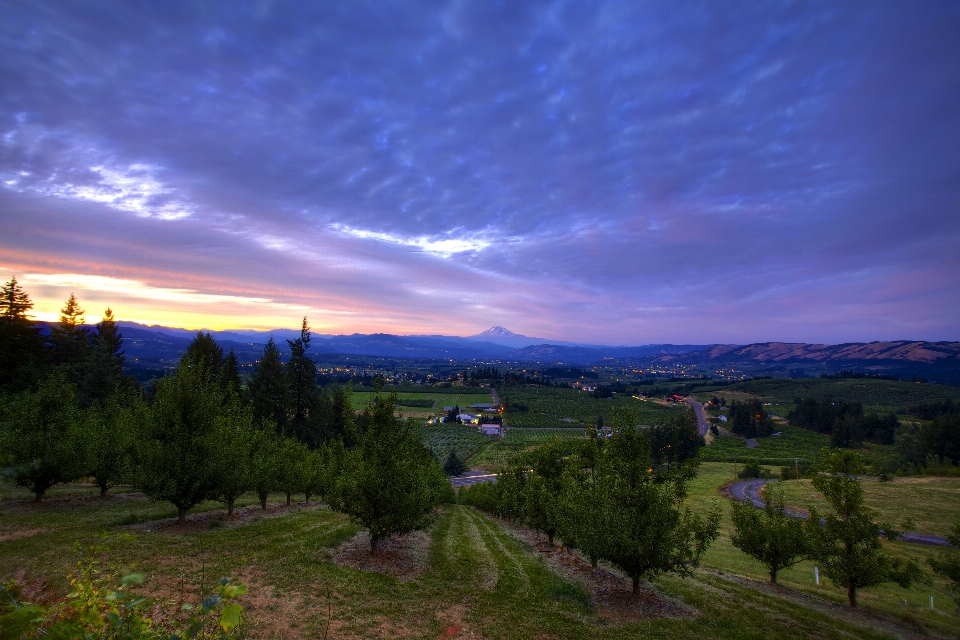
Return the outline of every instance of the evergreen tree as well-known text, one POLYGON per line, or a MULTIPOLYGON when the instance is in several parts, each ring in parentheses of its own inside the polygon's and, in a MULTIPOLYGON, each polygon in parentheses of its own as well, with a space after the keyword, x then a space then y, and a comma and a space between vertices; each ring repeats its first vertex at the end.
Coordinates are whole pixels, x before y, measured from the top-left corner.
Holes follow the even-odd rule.
POLYGON ((122 349, 123 339, 111 309, 107 308, 102 319, 96 326, 96 330, 90 338, 91 349, 82 387, 83 397, 86 403, 95 402, 104 402, 114 394, 123 382, 125 359, 122 349))
POLYGON ((272 422, 279 433, 286 433, 287 417, 287 393, 286 372, 282 363, 279 350, 271 336, 264 348, 263 354, 250 382, 250 392, 255 422, 260 423, 268 420, 272 422))
POLYGON ((188 347, 180 362, 188 364, 196 371, 212 381, 219 381, 223 368, 224 357, 222 348, 216 342, 210 333, 198 332, 188 347))
POLYGON ((232 348, 223 361, 221 367, 220 378, 221 388, 225 391, 229 390, 238 394, 241 392, 242 382, 239 370, 239 362, 232 348))
POLYGON ((30 489, 38 503, 47 490, 57 484, 76 480, 86 471, 83 452, 81 416, 75 386, 67 381, 64 371, 55 371, 42 383, 37 391, 27 391, 0 405, 0 450, 7 459, 1 462, 9 465, 5 472, 17 485, 30 489))
POLYGON ((287 432, 313 448, 320 444, 317 421, 317 416, 313 414, 317 404, 316 365, 307 354, 311 338, 310 330, 306 317, 303 317, 301 332, 299 339, 287 341, 291 351, 291 357, 286 366, 289 395, 290 421, 287 432))
POLYGON ((28 295, 14 277, 0 288, 0 391, 17 392, 31 388, 39 379, 42 368, 43 352, 43 341, 40 332, 28 315, 33 305, 28 295))
POLYGON ((774 499, 767 498, 765 508, 762 512, 754 508, 753 504, 734 502, 732 516, 735 531, 732 536, 732 543, 738 548, 766 566, 772 583, 777 583, 777 571, 795 564, 807 558, 810 552, 802 522, 786 513, 782 492, 774 499))
POLYGON ((449 476, 458 476, 464 473, 467 469, 466 465, 463 463, 457 455, 455 450, 451 449, 447 458, 444 464, 444 472, 449 476))
POLYGON ((85 312, 80 306, 74 294, 72 292, 61 311, 59 323, 51 327, 49 339, 53 364, 63 370, 68 380, 74 384, 81 384, 84 378, 86 366, 90 359, 91 353, 89 342, 89 332, 83 325, 85 321, 85 312))
POLYGON ((434 510, 442 501, 451 497, 452 489, 441 468, 408 422, 394 417, 396 394, 385 397, 378 394, 365 411, 366 427, 359 437, 355 450, 344 450, 339 473, 329 501, 334 508, 349 515, 354 522, 368 529, 370 534, 371 554, 375 554, 379 542, 390 535, 407 533, 427 525, 434 510))
POLYGON ((847 589, 848 602, 851 607, 857 607, 856 593, 858 589, 892 581, 906 588, 922 576, 916 562, 897 559, 883 552, 880 538, 896 539, 899 535, 890 524, 876 521, 877 513, 865 506, 863 490, 857 478, 864 470, 863 458, 859 453, 849 450, 823 450, 823 472, 814 476, 813 485, 826 499, 833 511, 822 515, 812 506, 807 524, 807 533, 812 545, 813 555, 827 578, 847 589))

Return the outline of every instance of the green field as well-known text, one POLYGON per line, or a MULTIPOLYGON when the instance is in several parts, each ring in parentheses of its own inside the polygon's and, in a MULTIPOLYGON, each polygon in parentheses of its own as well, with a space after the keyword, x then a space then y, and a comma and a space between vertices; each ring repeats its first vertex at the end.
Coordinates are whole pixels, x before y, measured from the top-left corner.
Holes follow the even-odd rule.
POLYGON ((423 425, 423 431, 424 441, 430 448, 441 464, 446 460, 451 450, 455 450, 460 460, 465 461, 479 451, 481 447, 494 441, 495 437, 480 434, 476 428, 452 423, 442 423, 431 425, 423 425))
POLYGON ((758 438, 756 447, 752 449, 748 448, 744 439, 731 436, 720 436, 703 450, 705 460, 731 462, 735 457, 739 462, 747 458, 770 459, 783 459, 783 465, 791 464, 796 456, 812 462, 818 458, 821 447, 830 447, 830 437, 799 428, 787 426, 777 426, 783 431, 783 436, 758 438))
POLYGON ((647 401, 641 401, 625 395, 618 395, 611 399, 595 399, 585 392, 573 389, 544 387, 531 388, 508 388, 499 391, 500 401, 506 405, 524 405, 529 409, 525 412, 508 409, 504 416, 505 423, 511 427, 520 428, 546 428, 583 427, 595 425, 599 416, 603 417, 605 424, 609 424, 611 409, 628 406, 639 411, 641 424, 658 424, 671 421, 687 408, 673 408, 647 401))
MULTIPOLYGON (((459 406, 468 412, 471 404, 492 404, 492 397, 488 390, 486 393, 453 393, 409 392, 397 393, 398 401, 411 400, 416 401, 429 400, 433 402, 432 407, 399 407, 404 413, 417 412, 427 412, 438 413, 442 411, 444 406, 459 406)), ((355 409, 364 409, 376 394, 372 392, 352 392, 352 404, 355 409)))
MULTIPOLYGON (((122 574, 135 571, 146 575, 143 592, 164 602, 165 611, 176 610, 182 601, 198 602, 222 575, 238 578, 250 588, 241 598, 248 638, 484 637, 489 638, 772 638, 882 638, 918 627, 928 633, 956 635, 960 620, 944 596, 930 587, 864 589, 860 602, 881 617, 831 604, 844 602, 843 591, 830 585, 814 586, 810 562, 781 572, 782 589, 767 588, 763 568, 729 545, 729 514, 724 515, 723 532, 705 558, 707 567, 687 579, 668 576, 655 580, 646 596, 633 600, 626 578, 600 599, 590 596, 591 583, 559 567, 568 567, 567 555, 558 552, 542 558, 525 539, 516 539, 497 522, 467 507, 449 506, 442 511, 425 538, 424 552, 414 558, 421 572, 403 581, 377 572, 352 568, 337 561, 336 549, 358 530, 346 517, 324 508, 277 510, 278 495, 266 516, 233 523, 222 518, 222 505, 209 502, 190 512, 218 513, 219 519, 183 532, 158 532, 148 524, 126 527, 119 524, 173 516, 172 507, 130 493, 105 500, 49 501, 39 507, 23 502, 25 492, 4 485, 0 533, 0 581, 16 576, 31 584, 45 584, 47 597, 68 592, 65 577, 74 564, 76 541, 104 548, 101 567, 122 574), (936 597, 937 611, 928 610, 929 595, 936 597)), ((688 504, 699 511, 719 501, 729 510, 717 487, 733 478, 733 464, 705 464, 692 484, 688 504)), ((894 554, 923 559, 935 549, 898 543, 887 545, 894 554)), ((55 494, 88 493, 92 488, 61 487, 55 494)), ((255 501, 249 494, 241 502, 244 506, 255 501)), ((943 590, 943 582, 935 580, 932 586, 943 590)))
POLYGON ((584 437, 585 431, 578 429, 519 429, 509 428, 504 439, 497 439, 484 446, 482 450, 469 461, 470 465, 490 468, 494 468, 510 464, 517 460, 525 453, 548 441, 555 439, 566 441, 584 437))
MULTIPOLYGON (((909 477, 895 479, 888 482, 880 482, 869 479, 862 481, 867 505, 880 513, 880 518, 898 528, 906 518, 913 518, 917 531, 943 536, 947 535, 953 525, 960 522, 960 477, 909 477)), ((823 511, 828 509, 826 503, 812 485, 810 480, 803 479, 777 483, 777 487, 783 490, 786 503, 791 506, 807 509, 812 505, 823 511)))
POLYGON ((937 400, 953 399, 960 400, 960 387, 935 384, 900 381, 861 379, 768 379, 747 381, 723 387, 705 387, 696 390, 695 397, 702 402, 715 395, 725 397, 728 403, 735 399, 743 399, 749 396, 757 397, 764 401, 773 403, 768 412, 784 416, 790 411, 796 398, 812 398, 820 401, 827 400, 863 403, 864 411, 886 413, 893 412, 904 413, 910 405, 937 400))

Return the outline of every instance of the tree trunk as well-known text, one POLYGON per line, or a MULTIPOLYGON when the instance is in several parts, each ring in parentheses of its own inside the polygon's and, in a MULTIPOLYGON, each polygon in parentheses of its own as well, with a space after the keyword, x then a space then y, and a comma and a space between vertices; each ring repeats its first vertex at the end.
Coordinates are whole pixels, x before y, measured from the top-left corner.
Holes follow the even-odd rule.
POLYGON ((267 499, 268 495, 264 492, 259 494, 261 508, 265 510, 267 507, 267 499))
POLYGON ((548 533, 547 535, 549 544, 552 548, 554 545, 554 536, 552 533, 548 533))
POLYGON ((849 606, 855 608, 857 607, 856 596, 856 590, 854 586, 850 585, 847 589, 848 600, 849 606))
POLYGON ((377 551, 379 540, 372 538, 371 539, 370 545, 371 547, 371 551, 370 555, 375 556, 377 551))
POLYGON ((230 498, 227 502, 227 514, 228 516, 232 516, 234 511, 234 503, 235 499, 234 498, 230 498))
POLYGON ((773 568, 770 568, 769 575, 770 573, 770 582, 773 584, 777 584, 777 569, 773 568))
POLYGON ((632 577, 632 592, 633 594, 637 594, 639 589, 639 578, 637 577, 632 577))
POLYGON ((184 523, 185 521, 186 512, 186 508, 182 507, 178 507, 178 523, 184 523))
POLYGON ((311 495, 309 492, 306 492, 305 495, 305 503, 308 504, 309 504, 309 500, 311 495))
POLYGON ((594 571, 598 568, 598 558, 594 557, 591 557, 591 566, 594 571))
POLYGON ((287 492, 286 497, 286 505, 289 506, 291 505, 291 493, 289 492, 287 492))
POLYGON ((35 492, 35 495, 34 502, 39 503, 42 501, 42 497, 44 492, 35 492))
POLYGON ((99 484, 100 492, 99 494, 100 498, 105 498, 109 489, 108 485, 104 484, 99 484))

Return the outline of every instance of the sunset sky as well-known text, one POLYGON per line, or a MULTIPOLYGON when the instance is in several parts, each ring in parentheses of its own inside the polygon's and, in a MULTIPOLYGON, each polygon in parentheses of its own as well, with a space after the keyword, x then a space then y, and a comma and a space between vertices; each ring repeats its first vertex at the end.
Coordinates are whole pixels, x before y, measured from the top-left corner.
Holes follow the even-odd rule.
POLYGON ((497 324, 532 337, 611 344, 960 339, 960 3, 954 2, 447 2, 12 2, 0 1, 0 279, 16 276, 35 302, 35 317, 52 320, 72 291, 95 322, 108 304, 119 319, 192 328, 296 328, 305 314, 316 332, 471 335, 497 324))

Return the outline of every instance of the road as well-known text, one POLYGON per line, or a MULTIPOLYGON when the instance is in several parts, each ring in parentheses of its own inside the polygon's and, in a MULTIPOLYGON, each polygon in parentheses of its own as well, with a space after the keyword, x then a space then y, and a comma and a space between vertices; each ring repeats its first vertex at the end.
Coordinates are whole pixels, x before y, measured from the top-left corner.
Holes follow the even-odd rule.
POLYGON ((496 481, 497 474, 471 470, 459 476, 450 477, 451 484, 455 487, 464 486, 485 482, 496 481))
MULTIPOLYGON (((733 498, 741 502, 748 502, 758 509, 763 509, 766 505, 760 493, 763 486, 770 482, 776 482, 776 479, 749 479, 739 481, 730 486, 730 493, 733 498)), ((930 534, 907 532, 902 534, 900 539, 906 542, 939 546, 951 546, 946 538, 930 534)), ((787 507, 786 512, 792 517, 806 518, 807 514, 787 507)))
POLYGON ((709 428, 709 426, 704 417, 702 404, 696 401, 692 397, 688 397, 686 401, 693 409, 696 415, 698 422, 699 436, 705 436, 709 428))

